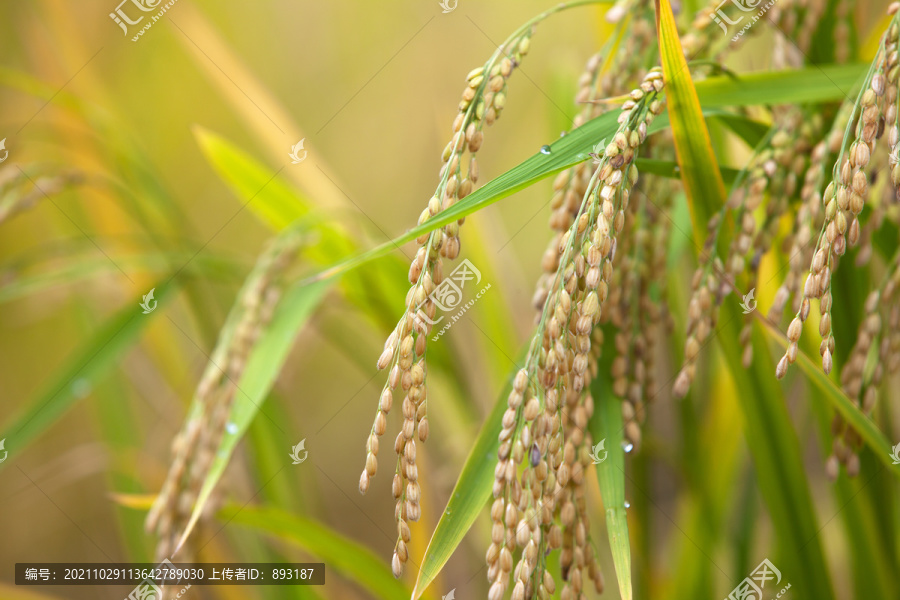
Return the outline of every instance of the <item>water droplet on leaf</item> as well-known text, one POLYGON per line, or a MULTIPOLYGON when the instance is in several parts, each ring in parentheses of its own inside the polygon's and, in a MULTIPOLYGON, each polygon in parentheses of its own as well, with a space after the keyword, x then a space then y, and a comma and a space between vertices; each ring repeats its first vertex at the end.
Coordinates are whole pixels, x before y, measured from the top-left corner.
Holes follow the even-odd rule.
POLYGON ((623 450, 627 453, 630 453, 633 449, 633 444, 629 442, 625 441, 622 442, 622 446, 623 450))
POLYGON ((236 434, 238 431, 238 426, 234 423, 231 422, 226 425, 226 431, 230 434, 236 434))
POLYGON ((72 383, 71 388, 72 395, 79 399, 82 399, 88 396, 92 390, 91 382, 85 378, 79 378, 72 383))
POLYGON ((547 155, 550 155, 552 151, 550 146, 548 145, 543 145, 540 149, 540 153, 547 155))

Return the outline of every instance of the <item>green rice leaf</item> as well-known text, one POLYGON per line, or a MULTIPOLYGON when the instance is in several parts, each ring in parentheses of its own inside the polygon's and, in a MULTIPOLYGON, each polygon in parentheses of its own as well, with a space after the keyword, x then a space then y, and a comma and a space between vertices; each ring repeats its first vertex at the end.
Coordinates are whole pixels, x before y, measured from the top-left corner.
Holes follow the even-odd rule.
MULTIPOLYGON (((449 209, 440 213, 428 221, 372 249, 342 261, 311 277, 307 281, 327 279, 336 276, 389 253, 419 236, 476 212, 565 169, 586 160, 594 145, 599 141, 612 136, 617 129, 616 112, 612 111, 595 118, 550 144, 550 155, 536 153, 515 167, 486 184, 449 209)), ((724 76, 710 78, 696 84, 696 94, 706 117, 726 118, 726 124, 734 130, 739 127, 739 135, 750 143, 759 127, 744 123, 742 127, 736 124, 739 117, 721 110, 723 106, 744 106, 798 102, 832 102, 844 99, 868 66, 862 65, 843 65, 838 68, 816 68, 754 74, 739 78, 724 76)), ((665 113, 655 120, 649 129, 649 135, 668 127, 668 119, 665 113)))
POLYGON ((721 346, 736 387, 741 393, 739 404, 745 423, 745 433, 754 464, 757 483, 772 522, 779 549, 778 559, 797 581, 803 581, 806 597, 827 600, 835 598, 819 535, 820 530, 797 435, 793 428, 782 391, 774 377, 774 363, 766 358, 769 354, 762 335, 754 328, 752 341, 756 358, 749 370, 744 368, 741 360, 742 348, 738 343, 741 319, 736 300, 722 304, 720 311, 720 325, 716 337, 721 346))
MULTIPOLYGON (((595 118, 549 145, 550 154, 537 152, 517 166, 489 182, 465 198, 421 225, 414 227, 403 234, 370 250, 340 262, 308 279, 310 281, 327 279, 341 274, 388 254, 419 236, 476 212, 565 169, 587 160, 596 143, 614 135, 618 127, 616 112, 609 112, 595 118)), ((650 135, 668 127, 668 118, 663 113, 649 127, 650 135)), ((705 112, 710 116, 720 116, 724 112, 715 108, 705 112)))
POLYGON ((502 418, 507 406, 507 398, 511 388, 508 383, 489 415, 485 420, 457 481, 425 552, 411 599, 417 600, 432 582, 448 560, 491 497, 494 472, 499 444, 498 432, 502 429, 502 418))
MULTIPOLYGON (((676 162, 657 159, 643 159, 639 158, 634 161, 641 174, 650 174, 664 177, 672 179, 680 179, 680 168, 676 162)), ((721 167, 720 171, 722 178, 725 183, 731 183, 735 181, 740 172, 739 170, 726 167, 721 167)))
MULTIPOLYGON (((122 309, 98 329, 83 346, 73 352, 74 359, 58 370, 42 392, 24 404, 25 408, 20 414, 2 428, 0 439, 6 439, 7 450, 20 451, 52 425, 104 378, 130 348, 139 341, 140 335, 156 315, 144 315, 136 299, 133 303, 122 309)), ((156 303, 163 303, 179 285, 178 279, 167 283, 161 283, 154 287, 156 303)))
POLYGON ((203 153, 222 180, 226 182, 247 204, 247 208, 274 231, 279 231, 298 219, 309 213, 309 208, 294 189, 283 182, 276 171, 267 168, 253 159, 247 154, 217 134, 198 126, 194 130, 195 137, 203 153))
POLYGON ((695 243, 702 244, 709 216, 721 208, 727 195, 704 119, 699 99, 686 62, 676 23, 668 0, 656 0, 657 26, 661 61, 665 84, 665 97, 681 176, 691 213, 695 243))
POLYGON ((221 520, 271 534, 296 546, 323 561, 329 571, 333 571, 356 583, 378 598, 406 598, 410 591, 394 578, 389 566, 363 545, 345 537, 316 520, 270 507, 239 506, 231 505, 220 511, 218 516, 221 520))
MULTIPOLYGON (((824 397, 859 434, 863 441, 870 447, 874 454, 888 469, 894 475, 900 477, 900 470, 895 469, 891 458, 892 448, 889 442, 871 419, 867 418, 834 381, 823 372, 820 365, 813 362, 804 352, 799 351, 796 363, 807 378, 812 383, 822 392, 824 397)), ((766 336, 777 343, 786 350, 789 343, 785 335, 766 319, 758 315, 758 321, 763 325, 762 329, 766 336)))
POLYGON ((815 66, 794 70, 766 71, 744 74, 736 78, 722 76, 710 78, 694 83, 701 103, 705 107, 712 107, 839 102, 852 95, 855 86, 865 75, 869 68, 869 64, 856 64, 815 66))
POLYGON ((614 395, 606 377, 596 377, 592 384, 592 394, 596 402, 595 412, 590 421, 589 426, 595 444, 604 443, 604 449, 597 449, 601 458, 606 451, 606 459, 596 465, 597 475, 605 510, 608 536, 621 598, 625 600, 632 600, 633 594, 631 568, 631 553, 625 503, 625 478, 624 451, 621 444, 622 440, 623 425, 621 403, 614 395))

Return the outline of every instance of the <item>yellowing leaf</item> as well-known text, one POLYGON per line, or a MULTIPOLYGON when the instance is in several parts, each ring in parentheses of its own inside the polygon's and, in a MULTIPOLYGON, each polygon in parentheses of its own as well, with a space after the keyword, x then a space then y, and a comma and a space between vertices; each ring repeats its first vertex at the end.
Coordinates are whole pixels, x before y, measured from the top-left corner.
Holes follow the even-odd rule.
POLYGON ((726 192, 704 119, 698 96, 685 59, 669 0, 657 0, 656 7, 660 55, 664 76, 666 100, 682 180, 688 199, 696 245, 702 244, 705 238, 706 224, 710 215, 724 204, 726 192))

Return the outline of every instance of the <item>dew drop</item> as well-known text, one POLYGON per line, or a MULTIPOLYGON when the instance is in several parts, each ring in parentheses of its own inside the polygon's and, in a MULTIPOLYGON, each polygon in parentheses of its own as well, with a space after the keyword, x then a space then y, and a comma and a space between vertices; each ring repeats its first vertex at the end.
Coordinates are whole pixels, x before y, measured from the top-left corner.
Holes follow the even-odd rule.
POLYGON ((626 509, 631 507, 630 502, 626 501, 624 501, 624 506, 626 509))
POLYGON ((544 154, 545 155, 550 155, 552 151, 550 146, 548 145, 543 145, 540 149, 540 153, 544 154))
POLYGON ((72 395, 79 399, 82 399, 88 396, 92 390, 91 382, 85 378, 79 378, 72 383, 71 390, 72 395))
POLYGON ((622 443, 622 447, 623 449, 626 453, 630 453, 633 449, 633 444, 627 441, 623 441, 622 443))
POLYGON ((560 138, 564 137, 566 136, 568 132, 564 131, 563 130, 560 134, 560 138))
POLYGON ((230 434, 235 435, 238 431, 238 427, 235 423, 229 422, 226 426, 226 431, 230 434))

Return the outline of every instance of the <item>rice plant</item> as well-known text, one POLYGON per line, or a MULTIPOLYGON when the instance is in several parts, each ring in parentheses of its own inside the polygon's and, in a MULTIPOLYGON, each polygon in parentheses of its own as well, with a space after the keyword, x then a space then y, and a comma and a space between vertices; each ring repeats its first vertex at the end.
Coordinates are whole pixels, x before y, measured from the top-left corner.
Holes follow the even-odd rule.
MULTIPOLYGON (((473 6, 447 0, 428 7, 355 7, 342 15, 352 25, 324 27, 355 50, 353 58, 331 57, 317 27, 334 8, 262 6, 256 15, 210 3, 105 7, 109 47, 155 51, 192 71, 173 80, 213 101, 197 107, 186 93, 145 124, 130 122, 126 97, 145 82, 137 73, 69 85, 52 76, 64 62, 14 48, 14 66, 0 70, 10 135, 0 148, 0 227, 7 232, 0 252, 4 379, 12 382, 0 418, 6 562, 324 563, 324 585, 161 585, 151 598, 583 598, 897 598, 900 428, 895 412, 900 361, 900 83, 900 7, 838 0, 715 1, 581 0, 473 6), (338 78, 315 95, 291 94, 263 68, 249 69, 237 48, 254 39, 266 54, 289 48, 282 21, 310 35, 293 66, 310 77, 338 78), (387 55, 354 95, 349 70, 382 51, 387 55), (371 40, 384 27, 393 36, 413 22, 419 30, 405 45, 371 40), (273 27, 264 37, 232 26, 259 20, 273 27), (405 62, 423 56, 446 69, 405 62)), ((26 585, 9 571, 0 580, 3 598, 122 597, 119 587, 26 585)), ((62 47, 78 48, 87 40, 54 19, 48 27, 62 47)), ((7 6, 8 21, 31 28, 33 16, 7 6)), ((272 66, 290 79, 290 59, 272 66)))

